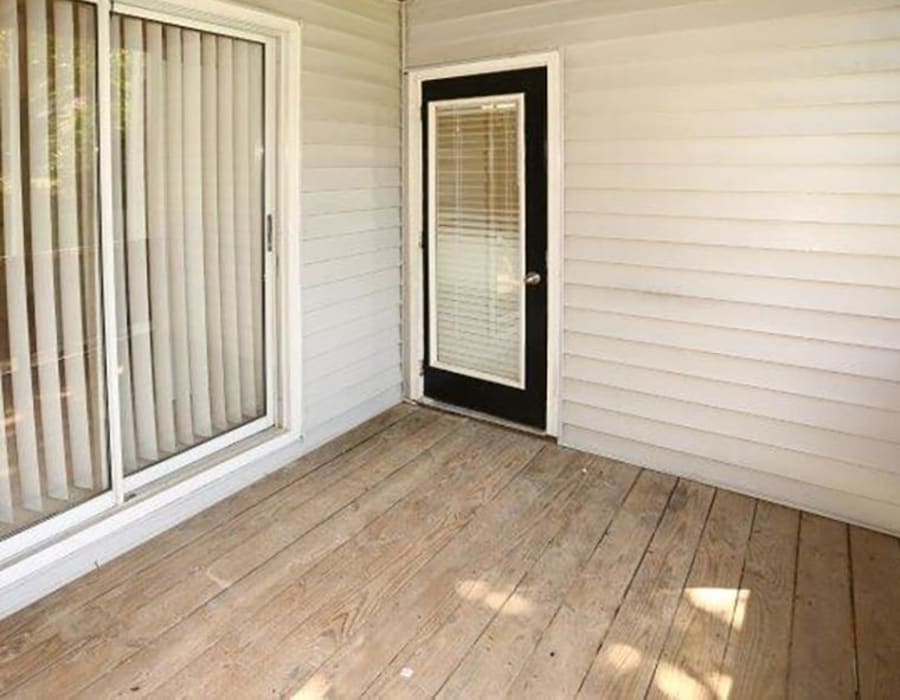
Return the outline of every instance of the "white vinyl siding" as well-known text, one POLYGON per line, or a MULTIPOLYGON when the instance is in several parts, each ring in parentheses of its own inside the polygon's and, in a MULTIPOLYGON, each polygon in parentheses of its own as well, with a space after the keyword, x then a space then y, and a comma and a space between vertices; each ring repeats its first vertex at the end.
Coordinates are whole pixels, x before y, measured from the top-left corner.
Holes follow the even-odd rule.
POLYGON ((242 0, 302 21, 302 270, 304 382, 303 432, 308 443, 319 443, 401 400, 400 317, 400 9, 394 0, 329 1, 325 0, 242 0))
POLYGON ((562 441, 566 444, 753 493, 900 533, 900 104, 900 2, 888 0, 655 0, 598 2, 589 0, 415 0, 408 4, 408 58, 411 67, 559 48, 564 62, 565 196, 562 441))

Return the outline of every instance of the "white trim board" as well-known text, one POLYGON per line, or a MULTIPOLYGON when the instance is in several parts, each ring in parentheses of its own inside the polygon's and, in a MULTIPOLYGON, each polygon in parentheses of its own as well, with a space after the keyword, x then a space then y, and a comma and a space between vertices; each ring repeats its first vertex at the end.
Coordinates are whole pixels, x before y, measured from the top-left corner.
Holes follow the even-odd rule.
POLYGON ((422 133, 420 116, 422 83, 427 80, 546 66, 548 82, 548 239, 547 262, 548 307, 547 390, 546 434, 558 437, 560 428, 559 393, 561 381, 563 221, 563 138, 562 65, 558 52, 539 53, 411 69, 407 71, 405 85, 406 93, 404 123, 405 133, 404 188, 404 291, 405 389, 408 398, 417 402, 423 398, 423 383, 419 372, 420 362, 424 359, 422 291, 423 260, 420 238, 423 228, 422 197, 422 133))

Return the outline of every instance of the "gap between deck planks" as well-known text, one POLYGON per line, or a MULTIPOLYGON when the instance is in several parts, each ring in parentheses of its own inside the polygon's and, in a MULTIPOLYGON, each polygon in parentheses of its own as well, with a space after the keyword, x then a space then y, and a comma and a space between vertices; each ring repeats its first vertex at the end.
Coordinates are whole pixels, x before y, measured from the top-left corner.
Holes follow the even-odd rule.
POLYGON ((900 545, 895 538, 549 444, 534 437, 429 410, 400 405, 0 624, 0 692, 17 697, 228 696, 369 697, 574 697, 888 698, 900 696, 900 545))

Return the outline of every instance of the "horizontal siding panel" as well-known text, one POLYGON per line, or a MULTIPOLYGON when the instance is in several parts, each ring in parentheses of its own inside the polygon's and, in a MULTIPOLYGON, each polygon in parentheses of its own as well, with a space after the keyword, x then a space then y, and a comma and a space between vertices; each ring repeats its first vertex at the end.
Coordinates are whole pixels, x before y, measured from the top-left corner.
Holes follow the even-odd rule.
POLYGON ((566 401, 563 407, 564 420, 571 424, 590 428, 595 426, 599 430, 630 439, 644 439, 651 435, 654 444, 678 451, 688 451, 701 457, 741 467, 779 475, 876 500, 895 500, 900 494, 900 476, 841 462, 837 464, 801 453, 747 440, 728 437, 693 427, 688 427, 618 411, 595 408, 566 401))
MULTIPOLYGON (((369 60, 386 65, 399 65, 400 58, 397 44, 387 40, 383 41, 375 40, 328 27, 312 24, 305 24, 303 28, 303 40, 306 47, 314 48, 336 52, 342 51, 350 56, 364 60, 369 60)), ((399 43, 399 29, 396 36, 399 43)))
MULTIPOLYGON (((663 399, 691 403, 722 411, 722 414, 703 414, 712 419, 704 429, 762 442, 770 441, 757 418, 778 422, 779 426, 769 425, 765 428, 779 433, 780 446, 900 473, 900 443, 895 441, 898 412, 878 410, 802 397, 781 392, 698 378, 667 371, 659 371, 616 362, 607 362, 568 355, 564 364, 567 399, 601 407, 615 408, 611 405, 595 403, 602 395, 607 403, 611 394, 623 399, 622 393, 610 393, 614 389, 639 393, 642 397, 655 396, 665 405, 663 399), (792 433, 798 443, 790 444, 792 433), (798 446, 805 439, 805 447, 798 446)), ((642 406, 647 406, 646 398, 641 398, 642 406)))
MULTIPOLYGON (((486 41, 500 34, 526 31, 541 27, 553 27, 568 23, 638 12, 664 9, 687 4, 685 0, 605 0, 601 4, 594 0, 552 0, 541 2, 530 1, 526 2, 495 2, 476 6, 472 4, 447 3, 441 17, 423 20, 413 12, 411 26, 415 42, 423 43, 440 42, 450 36, 464 35, 469 38, 483 37, 486 41), (473 21, 472 15, 477 15, 477 21, 473 21)), ((560 26, 558 31, 565 31, 564 27, 560 26)), ((687 0, 695 3, 699 0, 687 0)))
POLYGON ((316 238, 332 236, 338 236, 353 233, 399 227, 400 223, 400 213, 399 208, 394 207, 369 211, 314 215, 305 217, 306 238, 316 238))
MULTIPOLYGON (((688 217, 634 216, 571 212, 566 217, 566 229, 569 236, 686 243, 767 250, 784 250, 900 257, 900 239, 894 226, 880 226, 771 221, 751 221, 688 217)), ((733 255, 740 255, 741 251, 734 251, 733 255)))
POLYGON ((399 348, 394 347, 382 350, 360 360, 355 363, 345 365, 329 374, 309 380, 307 390, 307 397, 310 405, 320 404, 328 400, 331 396, 339 395, 351 387, 360 384, 374 375, 390 371, 398 371, 400 367, 400 357, 399 348))
MULTIPOLYGON (((775 76, 789 76, 793 78, 828 77, 851 74, 895 71, 900 67, 900 39, 888 39, 874 42, 838 44, 832 46, 761 50, 736 53, 718 52, 681 59, 637 62, 605 65, 599 70, 595 67, 574 67, 567 74, 567 85, 572 92, 580 92, 612 88, 630 88, 681 84, 693 86, 709 83, 728 83, 733 85, 745 82, 770 80, 775 76)), ((886 85, 891 79, 886 75, 883 79, 886 85)))
POLYGON ((308 403, 306 409, 307 415, 314 416, 317 425, 324 423, 385 392, 390 392, 400 398, 401 374, 399 366, 372 375, 360 382, 343 388, 341 392, 334 392, 319 401, 308 403))
MULTIPOLYGON (((650 242, 571 237, 566 242, 566 257, 577 260, 651 267, 671 267, 679 269, 750 276, 896 288, 900 287, 900 258, 869 256, 865 257, 809 252, 769 251, 746 249, 736 256, 732 250, 723 247, 682 243, 650 242)), ((900 291, 895 301, 900 302, 900 291)))
POLYGON ((894 412, 898 411, 897 397, 900 393, 900 381, 877 380, 812 368, 781 364, 769 361, 736 357, 699 350, 669 346, 654 342, 641 342, 575 332, 567 332, 564 341, 566 352, 574 356, 627 364, 667 372, 671 372, 800 396, 894 412))
MULTIPOLYGON (((318 2, 306 0, 303 4, 302 11, 304 23, 316 27, 326 27, 331 31, 338 31, 368 41, 375 40, 391 47, 396 45, 398 21, 394 18, 377 18, 354 10, 354 5, 365 6, 367 2, 352 3, 318 2)), ((399 14, 399 7, 395 11, 399 14)))
MULTIPOLYGON (((728 57, 735 53, 768 55, 782 51, 804 52, 811 47, 832 47, 836 45, 864 44, 900 38, 900 10, 895 3, 887 2, 865 9, 847 12, 819 13, 813 18, 806 16, 783 16, 751 23, 738 23, 685 31, 623 37, 616 40, 584 43, 566 46, 566 63, 572 68, 592 66, 607 67, 617 63, 648 63, 677 60, 684 57, 728 57)), ((780 75, 790 75, 792 70, 785 70, 780 75)))
POLYGON ((644 318, 626 315, 567 308, 564 315, 565 330, 641 342, 658 342, 666 345, 737 357, 767 361, 896 382, 900 366, 896 351, 850 346, 813 340, 783 337, 777 340, 773 336, 754 332, 644 318))
POLYGON ((307 216, 378 209, 385 209, 400 206, 399 188, 366 188, 364 189, 322 192, 303 195, 303 209, 307 216))
POLYGON ((398 229, 380 229, 376 230, 337 236, 332 238, 326 237, 304 240, 302 258, 305 264, 341 258, 350 255, 355 255, 393 247, 400 248, 400 233, 398 229))
POLYGON ((396 86, 398 67, 391 62, 378 63, 349 55, 344 52, 337 52, 325 49, 306 46, 303 52, 303 58, 306 65, 319 74, 332 75, 358 80, 368 80, 388 86, 396 86))
POLYGON ((400 309, 392 306, 379 313, 334 327, 318 333, 309 333, 306 338, 306 347, 304 351, 304 357, 312 358, 353 343, 362 342, 367 338, 387 328, 400 328, 400 309))
POLYGON ((900 101, 900 88, 896 70, 878 72, 809 77, 800 79, 779 79, 778 75, 770 74, 770 78, 746 82, 729 81, 698 84, 657 85, 649 86, 588 89, 570 94, 566 101, 566 109, 571 113, 598 113, 618 111, 624 103, 637 110, 650 112, 677 111, 756 109, 778 107, 893 102, 900 101))
POLYGON ((670 294, 759 304, 894 319, 900 318, 900 308, 897 303, 897 290, 888 288, 855 286, 802 280, 789 280, 686 270, 662 267, 649 267, 576 261, 567 261, 565 265, 566 280, 573 284, 629 289, 662 294, 670 294))
POLYGON ((352 95, 355 100, 362 102, 371 102, 377 105, 382 109, 394 109, 399 110, 399 102, 400 96, 395 87, 362 79, 335 76, 326 74, 320 74, 309 69, 303 83, 303 92, 311 98, 327 99, 342 95, 352 95))
MULTIPOLYGON (((398 117, 397 112, 389 106, 385 106, 377 103, 354 100, 352 93, 338 96, 323 97, 319 98, 307 97, 303 103, 303 117, 304 123, 319 121, 330 121, 336 124, 344 123, 376 125, 385 126, 391 128, 396 126, 398 117)), ((334 164, 323 163, 320 167, 334 167, 334 164)), ((308 160, 304 151, 304 160, 308 160)), ((305 167, 309 167, 309 163, 304 163, 305 167)), ((343 145, 338 142, 332 145, 343 145)))
POLYGON ((561 45, 615 40, 620 38, 713 28, 723 25, 759 22, 787 15, 801 15, 831 10, 842 11, 883 7, 887 4, 884 0, 795 0, 787 5, 781 0, 718 0, 708 1, 689 0, 670 7, 626 12, 596 19, 598 3, 589 1, 581 17, 566 16, 568 21, 531 26, 527 28, 483 35, 478 30, 483 17, 479 14, 472 15, 468 22, 455 22, 454 32, 446 31, 439 36, 421 36, 426 29, 410 22, 408 55, 411 64, 424 64, 487 54, 500 55, 511 52, 556 47, 561 45))
POLYGON ((773 193, 668 192, 664 191, 650 191, 642 192, 602 190, 567 189, 566 207, 573 211, 643 215, 710 216, 739 219, 887 225, 900 225, 900 197, 894 196, 773 193))
POLYGON ((493 12, 508 12, 539 4, 550 4, 554 2, 565 2, 569 0, 433 0, 429 2, 411 2, 408 6, 408 15, 410 23, 421 26, 425 26, 437 22, 456 19, 480 13, 493 12))
POLYGON ((369 274, 345 279, 311 288, 305 288, 303 292, 303 312, 308 313, 335 305, 351 299, 357 299, 397 285, 399 281, 399 276, 396 270, 389 268, 369 274))
POLYGON ((759 332, 775 336, 772 341, 777 343, 779 335, 900 351, 900 321, 868 318, 845 314, 837 314, 692 298, 577 285, 571 285, 566 288, 566 305, 573 308, 620 313, 650 318, 759 332))
POLYGON ((373 188, 400 188, 400 171, 398 167, 378 168, 369 167, 349 168, 322 167, 324 168, 306 168, 303 188, 306 193, 364 189, 373 188))
POLYGON ((566 425, 562 429, 561 440, 562 444, 661 471, 739 491, 870 527, 896 533, 900 530, 900 507, 895 503, 866 498, 822 486, 700 457, 689 450, 672 450, 647 442, 646 436, 633 439, 607 434, 595 429, 566 425))
POLYGON ((695 111, 690 113, 675 111, 646 112, 634 109, 593 113, 567 113, 566 134, 570 140, 589 140, 597 137, 622 139, 661 138, 803 136, 817 135, 897 134, 900 121, 900 103, 820 106, 788 108, 695 111))
POLYGON ((304 315, 304 326, 311 334, 321 332, 333 327, 354 321, 370 315, 401 305, 399 286, 372 293, 365 297, 341 302, 319 310, 309 312, 304 315))
POLYGON ((399 268, 400 262, 400 249, 390 248, 346 257, 332 260, 311 263, 303 267, 307 287, 313 287, 386 269, 399 268))
POLYGON ((306 144, 359 145, 374 145, 380 147, 399 148, 400 142, 400 129, 395 126, 386 126, 368 123, 358 123, 307 120, 304 124, 304 136, 306 144))
POLYGON ((378 168, 399 167, 399 148, 378 146, 373 144, 351 145, 332 145, 310 144, 304 148, 304 155, 307 166, 311 168, 328 167, 346 167, 350 168, 371 167, 378 168))
MULTIPOLYGON (((327 420, 317 422, 304 432, 304 440, 310 444, 320 444, 339 436, 363 422, 396 405, 402 400, 402 386, 391 384, 387 389, 357 403, 346 411, 327 420)), ((307 416, 317 407, 306 406, 304 410, 307 416)))
MULTIPOLYGON (((629 165, 603 164, 599 165, 571 165, 566 170, 566 186, 573 189, 655 190, 732 192, 784 192, 802 194, 812 191, 834 194, 900 194, 900 166, 782 166, 775 168, 764 166, 666 165, 629 165)), ((900 87, 900 73, 896 80, 900 87)))
POLYGON ((367 358, 393 348, 399 355, 401 339, 399 326, 380 330, 358 343, 345 346, 330 352, 305 359, 304 368, 308 382, 318 381, 322 377, 338 372, 367 358))
POLYGON ((897 452, 900 448, 896 443, 887 443, 781 420, 710 406, 699 400, 674 399, 613 385, 573 382, 567 393, 567 401, 603 410, 615 411, 703 431, 713 430, 719 435, 801 453, 799 459, 808 463, 816 460, 824 470, 851 471, 859 467, 896 477, 898 468, 897 452))
POLYGON ((766 165, 782 166, 793 165, 896 165, 900 156, 900 135, 793 136, 672 139, 637 139, 615 140, 600 131, 591 134, 590 140, 569 141, 566 146, 566 162, 570 164, 663 164, 766 165))

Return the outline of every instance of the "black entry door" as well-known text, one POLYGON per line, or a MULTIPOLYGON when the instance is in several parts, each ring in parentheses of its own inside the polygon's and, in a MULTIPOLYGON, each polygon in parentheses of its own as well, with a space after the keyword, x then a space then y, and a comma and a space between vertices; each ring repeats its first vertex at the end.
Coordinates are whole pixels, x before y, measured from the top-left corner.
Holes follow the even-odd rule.
POLYGON ((423 84, 423 218, 425 339, 424 390, 426 397, 541 429, 545 428, 547 361, 547 158, 547 77, 545 67, 428 81, 423 84))

